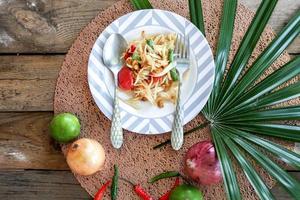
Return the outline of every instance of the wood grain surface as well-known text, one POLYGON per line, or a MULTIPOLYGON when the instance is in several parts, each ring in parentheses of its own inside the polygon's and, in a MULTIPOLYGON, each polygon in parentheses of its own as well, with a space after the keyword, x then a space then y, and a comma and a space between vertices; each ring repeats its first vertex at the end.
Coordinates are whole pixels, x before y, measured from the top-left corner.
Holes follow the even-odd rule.
MULTIPOLYGON (((100 12, 118 0, 0 0, 0 199, 45 200, 91 199, 87 193, 82 189, 70 172, 63 156, 60 151, 59 146, 50 139, 48 131, 48 126, 53 114, 53 99, 56 80, 65 54, 82 28, 100 12)), ((300 0, 280 0, 269 23, 277 33, 286 25, 288 21, 300 8, 300 0)), ((291 199, 287 193, 281 188, 277 186, 272 190, 277 199, 282 200, 291 199)), ((300 54, 300 35, 287 50, 291 54, 300 54)), ((239 0, 253 11, 257 9, 261 0, 239 0)), ((300 172, 289 172, 300 180, 300 172)))
MULTIPOLYGON (((86 0, 82 1, 76 0, 8 0, 1 0, 0 13, 0 53, 65 53, 68 49, 80 31, 90 20, 94 18, 97 13, 116 2, 118 0, 86 0)), ((300 0, 280 0, 269 23, 278 33, 290 18, 300 7, 300 0)), ((300 35, 288 49, 289 53, 300 53, 300 35)), ((258 7, 261 0, 241 0, 240 2, 254 10, 258 7)))
POLYGON ((65 159, 60 150, 60 147, 51 140, 49 136, 48 127, 53 115, 51 112, 32 112, 9 113, 1 112, 0 117, 0 169, 40 169, 47 170, 45 169, 64 170, 68 169, 65 159))
POLYGON ((22 170, 20 171, 0 171, 0 199, 5 200, 43 200, 66 200, 70 199, 75 200, 87 200, 92 199, 80 186, 73 175, 70 171, 58 171, 26 170, 22 170))
POLYGON ((0 56, 0 111, 53 111, 53 100, 56 81, 60 67, 63 61, 64 57, 63 55, 49 56, 30 56, 27 55, 23 56, 0 56))
POLYGON ((40 56, 42 55, 34 56, 15 56, 13 55, 9 56, 5 56, 1 55, 0 58, 0 80, 55 80, 57 77, 65 55, 50 55, 40 56))
POLYGON ((97 13, 116 2, 118 0, 86 0, 82 1, 76 0, 11 0, 1 0, 0 13, 0 22, 1 26, 0 31, 0 48, 0 52, 5 53, 47 53, 51 52, 58 53, 65 53, 68 49, 80 31, 90 20, 94 18, 97 13))
MULTIPOLYGON (((43 200, 66 200, 70 199, 74 200, 87 200, 92 199, 84 190, 75 179, 73 175, 70 171, 55 171, 25 170, 23 171, 0 171, 0 199, 7 199, 8 195, 10 200, 32 200, 36 199, 43 200)), ((272 193, 273 193, 277 200, 293 200, 286 191, 278 185, 272 189, 272 193)), ((290 172, 290 174, 300 180, 300 174, 295 172, 290 172)), ((121 200, 125 200, 120 197, 121 200)))

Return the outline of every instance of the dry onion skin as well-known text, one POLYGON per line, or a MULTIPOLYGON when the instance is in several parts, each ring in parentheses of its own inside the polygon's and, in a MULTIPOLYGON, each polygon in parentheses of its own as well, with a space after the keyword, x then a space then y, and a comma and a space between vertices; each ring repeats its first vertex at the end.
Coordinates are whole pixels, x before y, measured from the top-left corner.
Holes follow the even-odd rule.
POLYGON ((105 162, 105 153, 104 149, 100 143, 99 143, 95 140, 84 138, 83 138, 76 141, 69 147, 66 158, 67 158, 67 162, 70 168, 74 173, 85 176, 91 175, 95 173, 100 170, 103 166, 105 162))

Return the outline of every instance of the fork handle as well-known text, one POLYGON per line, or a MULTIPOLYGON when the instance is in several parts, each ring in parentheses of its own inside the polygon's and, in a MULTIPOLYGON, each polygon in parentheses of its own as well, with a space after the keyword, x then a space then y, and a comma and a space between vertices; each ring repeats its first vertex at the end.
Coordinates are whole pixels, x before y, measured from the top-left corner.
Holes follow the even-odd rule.
POLYGON ((122 128, 120 112, 118 94, 117 96, 118 91, 117 86, 115 90, 114 103, 114 107, 112 119, 111 130, 111 142, 114 148, 118 149, 121 148, 121 147, 123 143, 123 132, 122 128))
POLYGON ((184 113, 183 106, 181 102, 181 86, 182 88, 181 78, 179 81, 178 92, 177 103, 174 118, 172 130, 171 141, 172 148, 175 150, 179 150, 182 147, 184 139, 183 129, 183 125, 184 113))

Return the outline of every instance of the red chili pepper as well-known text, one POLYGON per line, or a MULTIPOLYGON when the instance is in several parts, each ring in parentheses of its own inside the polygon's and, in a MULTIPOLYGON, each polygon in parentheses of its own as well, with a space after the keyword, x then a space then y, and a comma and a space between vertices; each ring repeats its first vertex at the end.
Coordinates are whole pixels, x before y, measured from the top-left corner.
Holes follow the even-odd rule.
POLYGON ((124 56, 124 59, 126 62, 127 58, 131 57, 130 56, 128 52, 127 51, 124 56))
POLYGON ((166 193, 161 197, 160 196, 159 200, 169 200, 172 190, 178 186, 179 186, 180 182, 180 180, 178 176, 175 181, 174 185, 171 190, 166 193))
POLYGON ((102 200, 103 197, 105 192, 109 185, 110 185, 111 181, 110 180, 108 181, 99 189, 94 198, 94 200, 102 200))
POLYGON ((155 83, 159 82, 163 82, 162 81, 165 76, 164 74, 164 76, 156 77, 151 74, 150 75, 146 81, 148 84, 151 82, 155 84, 155 83))
POLYGON ((134 192, 143 200, 153 200, 153 198, 142 188, 140 184, 135 185, 135 184, 127 179, 123 178, 119 178, 122 180, 128 183, 133 186, 134 192))
POLYGON ((124 56, 124 59, 126 62, 127 58, 131 57, 136 49, 136 45, 132 44, 128 50, 126 52, 124 56))
POLYGON ((135 185, 134 188, 135 193, 141 198, 144 200, 153 200, 153 198, 140 186, 142 185, 135 185))
POLYGON ((130 48, 130 52, 133 53, 134 53, 134 52, 136 49, 136 45, 132 44, 130 48))
POLYGON ((153 77, 153 83, 161 82, 163 78, 162 76, 160 77, 153 77))

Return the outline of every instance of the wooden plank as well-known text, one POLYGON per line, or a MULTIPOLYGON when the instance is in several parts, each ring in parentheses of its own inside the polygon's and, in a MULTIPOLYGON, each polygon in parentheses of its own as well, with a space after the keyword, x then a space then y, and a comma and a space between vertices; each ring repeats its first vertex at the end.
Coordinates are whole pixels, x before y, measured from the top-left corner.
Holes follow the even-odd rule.
POLYGON ((44 171, 31 170, 27 171, 0 171, 0 199, 4 199, 17 200, 21 199, 24 200, 64 200, 85 200, 92 199, 87 193, 79 184, 75 179, 71 172, 67 171, 44 171))
POLYGON ((69 0, 60 1, 62 0, 12 0, 8 1, 1 1, 0 12, 0 53, 33 53, 66 52, 82 28, 86 26, 101 10, 103 10, 117 1, 118 0, 87 0, 85 1, 69 0))
POLYGON ((29 113, 26 112, 22 113, 0 113, 0 169, 48 169, 63 170, 68 169, 65 159, 60 150, 60 147, 51 140, 49 136, 48 127, 53 115, 51 112, 37 112, 29 113))
POLYGON ((64 59, 64 55, 50 55, 44 56, 46 55, 34 56, 15 56, 0 56, 0 80, 34 80, 38 79, 43 80, 49 80, 56 79, 58 75, 61 66, 64 59))
POLYGON ((53 110, 53 102, 55 86, 55 80, 0 80, 0 110, 3 111, 49 111, 53 110))
MULTIPOLYGON (((0 199, 22 199, 39 200, 41 199, 46 200, 50 200, 54 199, 56 200, 91 199, 91 198, 77 182, 71 172, 67 171, 45 171, 32 170, 28 171, 0 171, 0 199)), ((292 199, 287 193, 284 189, 279 186, 275 186, 272 191, 277 200, 290 200, 292 199)), ((291 172, 290 174, 294 176, 300 181, 300 172, 291 172)))
MULTIPOLYGON (((51 52, 58 53, 58 52, 65 53, 68 49, 82 28, 102 10, 116 2, 118 0, 87 0, 83 1, 71 0, 26 0, 12 0, 8 1, 1 1, 0 12, 0 53, 47 53, 51 52)), ((295 11, 300 9, 300 0, 280 0, 269 24, 278 32, 288 21, 295 11)), ((299 36, 292 46, 287 50, 291 53, 300 53, 300 38, 299 36)), ((253 9, 257 8, 261 0, 242 0, 241 2, 253 9)))
POLYGON ((64 56, 60 55, 58 56, 0 56, 0 111, 53 111, 53 100, 56 81, 64 56))

